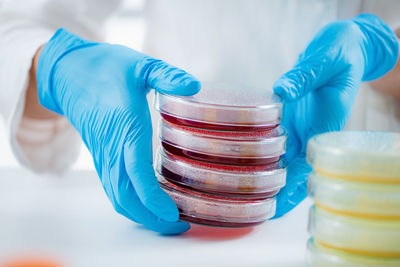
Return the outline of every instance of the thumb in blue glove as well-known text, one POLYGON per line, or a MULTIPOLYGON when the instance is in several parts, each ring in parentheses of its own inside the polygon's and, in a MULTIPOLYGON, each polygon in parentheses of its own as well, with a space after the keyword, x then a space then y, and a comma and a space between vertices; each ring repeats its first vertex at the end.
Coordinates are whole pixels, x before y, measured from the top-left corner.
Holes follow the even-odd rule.
POLYGON ((154 172, 152 158, 152 127, 146 94, 152 88, 160 92, 183 95, 192 95, 199 91, 200 83, 191 75, 162 61, 153 58, 123 46, 90 42, 82 39, 60 28, 44 47, 40 54, 37 70, 38 91, 40 103, 47 108, 65 116, 78 131, 93 157, 95 166, 105 191, 116 211, 130 219, 158 232, 168 234, 176 234, 189 230, 189 224, 179 221, 179 212, 174 202, 159 186, 154 172))
POLYGON ((349 20, 335 22, 327 25, 318 33, 304 51, 300 55, 294 68, 279 78, 274 85, 274 92, 282 97, 285 103, 283 113, 282 125, 288 130, 287 151, 285 157, 288 163, 287 184, 277 196, 277 208, 276 217, 282 216, 301 202, 307 196, 307 178, 312 168, 306 163, 305 157, 307 141, 314 135, 331 131, 342 130, 348 120, 361 81, 367 81, 376 79, 382 76, 393 68, 397 62, 399 48, 395 33, 380 19, 374 15, 364 14, 349 20))

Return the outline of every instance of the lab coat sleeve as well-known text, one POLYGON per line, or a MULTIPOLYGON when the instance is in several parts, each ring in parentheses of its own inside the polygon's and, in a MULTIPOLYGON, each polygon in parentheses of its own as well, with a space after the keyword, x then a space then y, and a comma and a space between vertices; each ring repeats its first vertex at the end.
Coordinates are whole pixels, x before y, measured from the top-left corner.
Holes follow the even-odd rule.
POLYGON ((30 119, 23 116, 23 110, 25 103, 25 93, 29 79, 29 74, 33 57, 40 46, 48 41, 58 28, 63 27, 88 39, 101 41, 103 25, 105 21, 118 5, 119 1, 93 0, 39 0, 35 1, 27 0, 18 0, 4 1, 0 0, 0 113, 3 118, 11 145, 14 154, 21 164, 37 172, 62 172, 72 164, 78 155, 81 140, 78 135, 65 118, 54 120, 42 121, 30 119))

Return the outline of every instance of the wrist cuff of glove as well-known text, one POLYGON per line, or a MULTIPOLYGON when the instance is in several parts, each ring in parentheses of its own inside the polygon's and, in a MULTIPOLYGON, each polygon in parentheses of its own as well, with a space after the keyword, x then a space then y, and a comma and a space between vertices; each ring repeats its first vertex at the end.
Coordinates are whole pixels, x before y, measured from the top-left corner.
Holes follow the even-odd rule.
POLYGON ((385 22, 375 15, 369 14, 362 14, 351 20, 357 24, 363 33, 366 39, 364 43, 363 51, 365 60, 365 65, 364 74, 362 80, 367 81, 378 79, 392 69, 396 64, 398 58, 399 48, 398 40, 396 35, 385 22))
POLYGON ((57 30, 53 36, 43 48, 40 54, 37 69, 37 75, 36 73, 39 100, 40 104, 52 111, 62 115, 63 113, 57 100, 55 93, 56 88, 55 83, 53 80, 53 72, 56 65, 63 56, 72 51, 78 48, 96 44, 95 43, 84 40, 77 36, 61 28, 62 29, 57 30))

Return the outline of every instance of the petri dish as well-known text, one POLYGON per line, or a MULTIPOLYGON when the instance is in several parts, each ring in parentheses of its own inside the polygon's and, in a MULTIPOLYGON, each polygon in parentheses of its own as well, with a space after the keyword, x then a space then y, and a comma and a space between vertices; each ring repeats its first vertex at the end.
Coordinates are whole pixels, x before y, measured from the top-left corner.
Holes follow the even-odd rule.
POLYGON ((255 132, 233 132, 206 130, 183 126, 175 124, 162 120, 160 124, 159 131, 162 146, 168 152, 179 156, 212 163, 232 165, 264 165, 279 161, 281 157, 285 152, 286 136, 286 131, 280 126, 271 130, 255 132))
POLYGON ((234 198, 225 197, 207 194, 188 189, 169 182, 162 175, 157 175, 161 187, 175 202, 180 212, 180 219, 188 222, 210 226, 233 228, 249 227, 260 224, 270 218, 274 217, 276 204, 275 198, 270 198, 259 200, 245 200, 234 198))
POLYGON ((179 96, 157 93, 155 103, 155 107, 164 119, 170 122, 191 127, 206 129, 230 131, 255 131, 264 130, 275 127, 280 124, 282 105, 281 99, 270 91, 264 88, 251 88, 241 87, 223 84, 205 84, 200 91, 200 92, 193 96, 179 96))
POLYGON ((182 186, 191 188, 196 190, 213 194, 221 195, 240 198, 252 199, 274 197, 285 184, 286 178, 286 163, 282 160, 268 165, 248 166, 235 166, 206 163, 189 159, 171 154, 160 148, 156 156, 156 168, 159 174, 169 181, 182 186))
POLYGON ((312 238, 307 242, 307 254, 308 266, 313 267, 377 267, 396 267, 400 266, 400 258, 382 257, 367 256, 349 253, 334 249, 325 247, 318 243, 312 238))
POLYGON ((352 216, 365 217, 388 219, 400 219, 400 184, 381 184, 356 181, 351 181, 333 178, 314 173, 309 176, 309 194, 313 197, 316 206, 328 211, 352 216))
POLYGON ((384 257, 400 257, 400 220, 389 220, 366 218, 353 217, 334 213, 331 213, 313 206, 310 210, 309 231, 315 240, 320 244, 326 247, 343 251, 362 255, 384 257))
POLYGON ((313 165, 314 172, 327 176, 350 180, 366 181, 378 183, 400 183, 400 134, 387 132, 361 131, 346 131, 344 132, 333 132, 317 135, 309 140, 307 150, 307 156, 308 162, 313 165))

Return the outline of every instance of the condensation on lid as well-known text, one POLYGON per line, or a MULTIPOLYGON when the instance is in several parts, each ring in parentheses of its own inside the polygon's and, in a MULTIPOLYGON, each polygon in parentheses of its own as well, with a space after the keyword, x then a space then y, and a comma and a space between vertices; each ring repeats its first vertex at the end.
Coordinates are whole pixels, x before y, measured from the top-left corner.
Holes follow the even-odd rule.
POLYGON ((178 156, 165 151, 161 147, 158 154, 162 157, 161 158, 168 161, 172 163, 176 166, 180 166, 189 169, 199 169, 217 174, 226 174, 228 173, 240 176, 241 175, 250 176, 271 175, 285 173, 286 168, 287 166, 286 162, 282 159, 279 161, 266 165, 262 165, 250 166, 242 165, 238 166, 232 165, 227 165, 212 163, 203 162, 190 159, 178 156))
POLYGON ((282 138, 286 138, 287 133, 285 129, 281 126, 275 127, 275 128, 263 131, 247 132, 223 131, 202 129, 185 126, 172 123, 166 120, 161 120, 159 128, 167 127, 177 132, 184 134, 205 138, 213 139, 217 139, 230 141, 251 142, 273 142, 278 139, 282 138))
POLYGON ((156 157, 156 168, 159 174, 161 174, 168 180, 183 186, 186 186, 194 189, 219 195, 226 195, 234 197, 253 199, 269 197, 275 196, 285 184, 286 178, 286 163, 282 160, 268 165, 250 166, 233 166, 209 163, 193 160, 183 157, 177 156, 167 152, 160 148, 156 157))
MULTIPOLYGON (((239 131, 241 127, 250 127, 253 131, 259 128, 263 129, 277 126, 280 122, 282 103, 280 98, 267 89, 247 88, 243 87, 221 86, 204 85, 198 94, 191 96, 178 96, 158 93, 156 97, 155 106, 164 118, 173 121, 177 120, 184 125, 197 126, 198 128, 213 129, 219 128, 214 125, 219 125, 224 130, 223 126, 236 126, 239 131)), ((249 130, 245 128, 242 130, 249 130)))
POLYGON ((256 165, 265 164, 275 162, 285 153, 286 145, 286 133, 283 128, 277 127, 271 130, 263 132, 252 132, 245 135, 238 135, 234 132, 221 132, 225 135, 216 134, 219 132, 210 130, 206 131, 188 127, 181 126, 161 120, 159 130, 159 135, 164 148, 168 151, 178 155, 183 154, 194 159, 203 159, 203 161, 209 161, 231 165, 235 162, 256 165))
POLYGON ((270 198, 259 200, 245 200, 207 194, 196 191, 179 186, 167 181, 163 176, 156 174, 161 187, 174 201, 180 211, 180 214, 188 218, 197 218, 198 221, 205 220, 213 223, 209 225, 227 227, 246 227, 244 226, 260 223, 274 216, 275 212, 276 202, 275 198, 270 198), (221 222, 224 224, 216 224, 215 222, 221 222))
POLYGON ((212 105, 236 108, 268 108, 277 105, 282 105, 281 99, 269 89, 263 88, 250 88, 243 86, 224 84, 204 84, 201 89, 196 95, 190 96, 179 96, 165 95, 171 98, 179 99, 183 102, 189 102, 204 105, 212 105))
POLYGON ((332 132, 318 135, 310 139, 307 148, 307 157, 308 161, 313 167, 316 172, 325 175, 344 179, 359 180, 384 183, 400 183, 400 134, 387 132, 361 131, 345 131, 343 132, 332 132))

